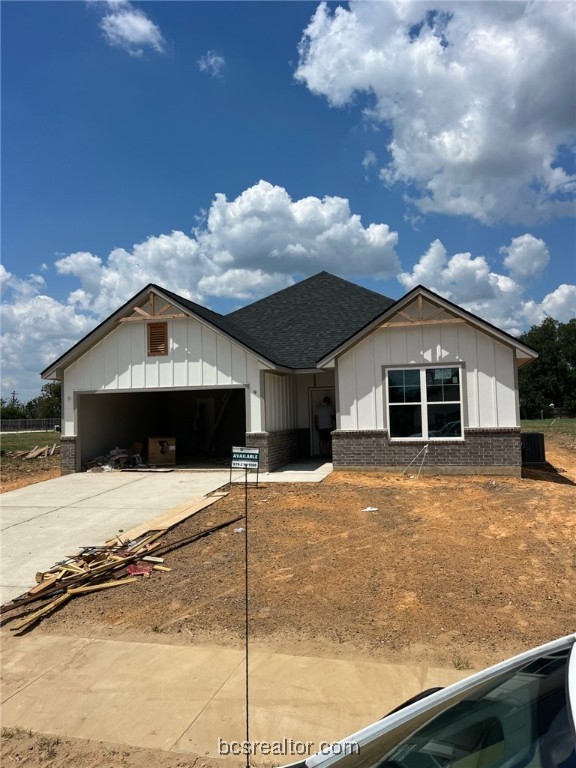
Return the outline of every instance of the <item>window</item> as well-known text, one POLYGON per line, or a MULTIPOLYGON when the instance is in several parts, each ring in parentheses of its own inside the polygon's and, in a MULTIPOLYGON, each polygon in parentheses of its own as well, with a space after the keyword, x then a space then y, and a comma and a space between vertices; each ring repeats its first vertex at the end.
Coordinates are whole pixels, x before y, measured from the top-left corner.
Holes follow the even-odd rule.
POLYGON ((150 323, 147 325, 148 343, 148 356, 160 356, 168 354, 168 343, 167 322, 162 322, 160 323, 150 323))
MULTIPOLYGON (((379 768, 466 768, 473 766, 488 768, 513 768, 555 766, 574 766, 576 759, 570 719, 570 704, 566 684, 569 653, 569 649, 547 655, 512 671, 505 671, 492 680, 467 692, 464 697, 452 698, 430 719, 430 712, 417 716, 394 732, 380 736, 380 760, 374 764, 379 768)), ((374 754, 377 750, 375 743, 362 748, 374 754)))
POLYGON ((432 440, 462 437, 460 367, 439 367, 399 369, 391 369, 387 370, 388 421, 390 438, 403 439, 407 438, 432 440))

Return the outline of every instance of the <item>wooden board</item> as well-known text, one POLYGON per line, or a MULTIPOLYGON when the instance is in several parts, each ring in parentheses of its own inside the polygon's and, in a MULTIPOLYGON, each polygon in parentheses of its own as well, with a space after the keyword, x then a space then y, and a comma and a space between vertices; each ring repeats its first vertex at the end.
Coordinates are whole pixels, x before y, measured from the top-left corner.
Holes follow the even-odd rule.
MULTIPOLYGON (((120 538, 125 542, 131 541, 138 538, 151 531, 165 531, 173 527, 184 520, 190 517, 228 495, 228 493, 216 493, 209 497, 196 497, 183 504, 173 508, 164 513, 121 534, 120 538)), ((112 544, 117 543, 118 536, 106 542, 106 544, 112 544)))

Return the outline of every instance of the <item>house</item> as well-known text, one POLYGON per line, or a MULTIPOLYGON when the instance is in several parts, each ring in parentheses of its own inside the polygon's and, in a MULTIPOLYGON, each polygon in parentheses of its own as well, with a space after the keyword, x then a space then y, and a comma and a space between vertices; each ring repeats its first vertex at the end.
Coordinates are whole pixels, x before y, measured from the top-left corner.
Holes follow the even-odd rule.
POLYGON ((425 459, 423 470, 441 473, 520 474, 521 458, 517 370, 538 355, 517 339, 420 285, 397 301, 323 272, 224 316, 151 283, 43 371, 43 378, 63 381, 62 459, 64 471, 79 471, 84 462, 116 445, 125 446, 152 436, 175 437, 177 461, 188 463, 198 456, 227 458, 232 444, 261 448, 261 467, 266 471, 320 451, 319 435, 314 426, 314 409, 328 396, 334 405, 335 428, 331 435, 334 468, 404 469, 418 455, 425 459))

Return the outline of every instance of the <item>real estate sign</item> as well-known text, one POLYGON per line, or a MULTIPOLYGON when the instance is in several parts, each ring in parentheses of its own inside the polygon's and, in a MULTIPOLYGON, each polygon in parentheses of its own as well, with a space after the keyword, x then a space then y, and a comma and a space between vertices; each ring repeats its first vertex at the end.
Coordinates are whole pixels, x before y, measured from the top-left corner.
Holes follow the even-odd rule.
POLYGON ((232 449, 232 459, 231 468, 258 469, 259 465, 259 459, 260 449, 258 448, 237 447, 233 446, 232 449))

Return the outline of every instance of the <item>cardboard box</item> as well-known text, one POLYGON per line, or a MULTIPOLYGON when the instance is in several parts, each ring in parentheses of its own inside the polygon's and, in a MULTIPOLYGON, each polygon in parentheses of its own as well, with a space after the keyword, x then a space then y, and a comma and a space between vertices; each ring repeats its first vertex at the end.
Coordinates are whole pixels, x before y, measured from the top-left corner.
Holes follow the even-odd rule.
POLYGON ((175 465, 176 461, 176 437, 148 437, 148 463, 159 465, 175 465))

